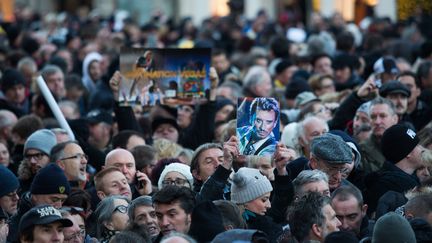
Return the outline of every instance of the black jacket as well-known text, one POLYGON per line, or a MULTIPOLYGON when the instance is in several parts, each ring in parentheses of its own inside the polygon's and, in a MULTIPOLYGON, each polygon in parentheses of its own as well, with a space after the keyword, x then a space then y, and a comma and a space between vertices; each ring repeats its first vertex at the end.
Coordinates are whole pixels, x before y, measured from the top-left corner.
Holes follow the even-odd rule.
POLYGON ((411 189, 420 184, 418 178, 414 175, 407 174, 391 162, 386 161, 383 165, 382 169, 376 172, 374 172, 368 175, 365 180, 366 186, 365 201, 368 205, 368 214, 375 212, 377 205, 378 201, 385 193, 389 191, 393 191, 403 193, 411 189))

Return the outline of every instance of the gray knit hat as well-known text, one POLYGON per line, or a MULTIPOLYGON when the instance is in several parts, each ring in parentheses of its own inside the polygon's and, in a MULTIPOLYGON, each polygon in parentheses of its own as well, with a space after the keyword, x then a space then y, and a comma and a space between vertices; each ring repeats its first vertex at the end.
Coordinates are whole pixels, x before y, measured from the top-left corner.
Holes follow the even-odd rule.
POLYGON ((259 170, 245 167, 241 167, 232 177, 231 182, 231 201, 238 204, 242 204, 253 200, 273 190, 272 186, 269 180, 265 176, 261 174, 259 170))
POLYGON ((351 148, 340 136, 329 133, 326 133, 322 135, 313 139, 311 143, 311 150, 314 155, 319 158, 331 164, 338 164, 353 163, 353 156, 351 148))
POLYGON ((375 224, 373 231, 372 243, 415 243, 416 241, 415 234, 410 224, 405 218, 398 214, 393 212, 389 212, 378 219, 375 224))
POLYGON ((28 149, 35 149, 39 150, 48 155, 50 155, 50 151, 56 144, 57 143, 56 136, 53 132, 47 129, 40 129, 31 134, 27 139, 24 146, 24 153, 26 153, 28 149))

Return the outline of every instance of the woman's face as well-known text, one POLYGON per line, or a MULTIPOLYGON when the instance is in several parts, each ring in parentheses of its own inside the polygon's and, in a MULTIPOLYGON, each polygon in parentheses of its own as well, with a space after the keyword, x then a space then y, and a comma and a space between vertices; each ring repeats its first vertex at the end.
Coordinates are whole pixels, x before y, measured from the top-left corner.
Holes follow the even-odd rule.
POLYGON ((245 204, 245 208, 252 212, 253 212, 259 215, 265 215, 268 209, 272 207, 271 206, 269 199, 270 195, 270 192, 267 193, 245 204))
POLYGON ((6 146, 2 143, 0 143, 0 164, 1 164, 7 167, 9 165, 10 161, 10 155, 8 150, 6 146))
POLYGON ((163 180, 163 186, 172 185, 180 186, 184 186, 190 188, 187 178, 178 172, 172 171, 173 172, 168 172, 163 180))
POLYGON ((218 110, 215 116, 215 122, 223 121, 227 121, 226 120, 230 113, 234 110, 234 106, 230 104, 228 104, 222 107, 222 108, 218 110))
POLYGON ((109 229, 115 231, 120 231, 125 229, 128 223, 129 219, 127 212, 127 210, 129 205, 126 200, 120 199, 115 199, 114 202, 115 209, 114 210, 111 217, 111 220, 109 229))
POLYGON ((192 121, 192 117, 194 112, 194 110, 191 106, 183 105, 184 106, 180 106, 177 111, 177 123, 181 128, 185 128, 189 126, 192 121))

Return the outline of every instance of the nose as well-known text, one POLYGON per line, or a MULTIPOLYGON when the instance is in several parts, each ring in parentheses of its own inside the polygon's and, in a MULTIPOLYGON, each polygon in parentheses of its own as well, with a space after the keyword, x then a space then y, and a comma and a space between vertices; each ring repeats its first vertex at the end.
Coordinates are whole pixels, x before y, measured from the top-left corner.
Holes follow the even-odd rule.
POLYGON ((53 208, 54 206, 57 210, 58 209, 62 207, 62 201, 58 201, 58 202, 53 203, 53 208))
POLYGON ((343 219, 341 220, 338 219, 340 223, 340 227, 338 227, 342 230, 348 230, 349 227, 346 221, 346 220, 343 219))
POLYGON ((265 205, 267 209, 270 209, 271 208, 271 204, 269 200, 267 200, 265 205))
POLYGON ((170 223, 167 217, 163 216, 161 221, 160 221, 163 227, 165 227, 169 225, 170 223))
POLYGON ((61 240, 64 236, 62 231, 58 232, 60 231, 54 230, 54 232, 52 236, 52 241, 60 241, 61 243, 61 240))

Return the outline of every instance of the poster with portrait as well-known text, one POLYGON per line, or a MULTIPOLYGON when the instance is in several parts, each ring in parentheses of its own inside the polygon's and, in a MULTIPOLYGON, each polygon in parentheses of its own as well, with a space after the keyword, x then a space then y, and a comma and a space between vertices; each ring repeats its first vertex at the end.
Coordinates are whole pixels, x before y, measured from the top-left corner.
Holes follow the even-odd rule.
POLYGON ((275 98, 263 97, 253 98, 245 97, 238 99, 237 118, 237 124, 236 135, 239 140, 239 146, 240 154, 245 155, 250 155, 269 156, 273 155, 280 137, 279 127, 280 125, 280 111, 279 102, 275 98))
POLYGON ((120 72, 122 75, 122 81, 119 90, 119 101, 120 105, 125 106, 142 105, 140 106, 153 106, 157 104, 194 104, 204 102, 208 96, 210 89, 210 82, 209 75, 211 50, 208 48, 176 49, 136 48, 123 47, 121 51, 120 60, 120 72))

